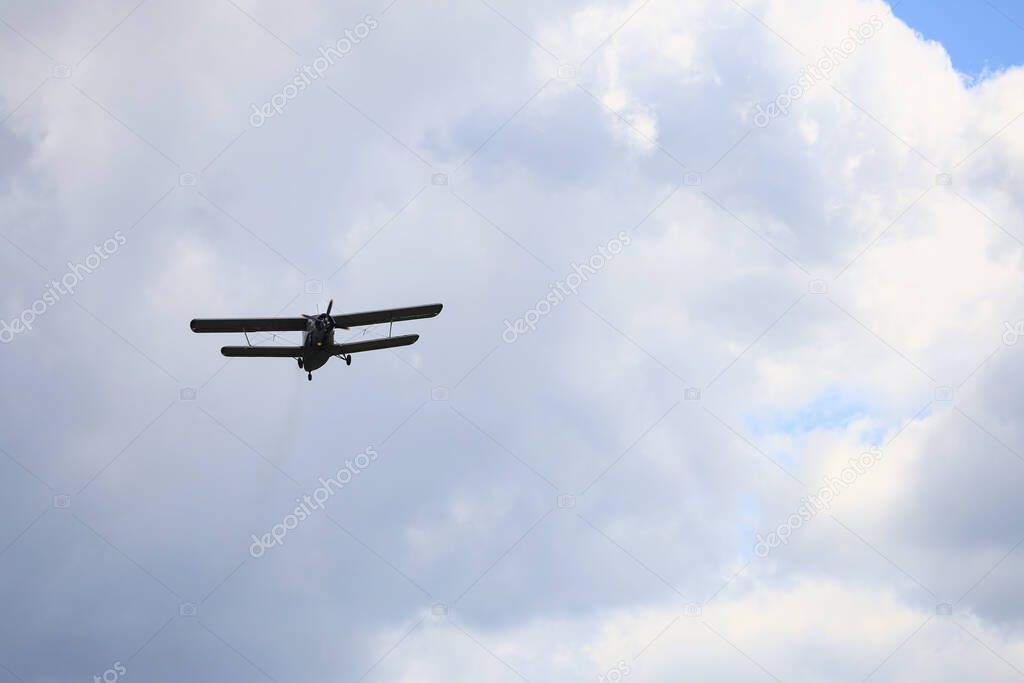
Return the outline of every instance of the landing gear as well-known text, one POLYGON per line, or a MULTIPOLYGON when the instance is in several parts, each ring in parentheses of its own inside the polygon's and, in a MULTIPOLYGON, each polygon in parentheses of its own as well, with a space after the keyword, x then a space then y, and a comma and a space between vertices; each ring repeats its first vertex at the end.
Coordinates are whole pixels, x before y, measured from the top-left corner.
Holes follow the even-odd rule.
POLYGON ((345 361, 347 366, 351 366, 352 359, 351 354, 348 354, 343 357, 345 361))
POLYGON ((307 372, 307 377, 308 381, 311 381, 312 379, 312 375, 310 371, 308 374, 307 372))
POLYGON ((303 369, 303 360, 300 356, 300 358, 297 358, 298 367, 301 369, 303 369))

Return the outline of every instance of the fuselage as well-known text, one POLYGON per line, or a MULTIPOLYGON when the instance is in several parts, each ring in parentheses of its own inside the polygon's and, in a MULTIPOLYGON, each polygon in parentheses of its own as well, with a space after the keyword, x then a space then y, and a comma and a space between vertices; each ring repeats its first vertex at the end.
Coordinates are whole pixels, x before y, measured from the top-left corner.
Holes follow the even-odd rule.
POLYGON ((310 372, 323 366, 332 357, 331 350, 334 344, 334 325, 329 325, 318 319, 313 319, 308 322, 307 328, 303 335, 303 368, 310 372))

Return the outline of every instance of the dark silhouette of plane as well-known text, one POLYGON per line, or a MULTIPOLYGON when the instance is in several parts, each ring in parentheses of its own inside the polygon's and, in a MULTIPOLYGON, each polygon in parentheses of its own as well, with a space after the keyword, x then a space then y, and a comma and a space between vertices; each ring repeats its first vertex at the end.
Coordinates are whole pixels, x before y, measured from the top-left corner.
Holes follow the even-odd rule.
POLYGON ((291 318, 193 319, 190 324, 191 330, 197 333, 244 333, 248 343, 248 332, 303 331, 303 341, 301 346, 226 346, 220 350, 225 357, 279 357, 296 359, 300 369, 306 370, 308 379, 312 381, 312 371, 321 367, 333 356, 339 357, 350 366, 353 353, 404 346, 415 343, 420 335, 391 336, 391 325, 396 322, 435 317, 442 309, 442 304, 435 304, 331 316, 332 299, 325 313, 291 318), (336 344, 334 338, 335 329, 374 325, 389 323, 389 335, 384 338, 336 344))

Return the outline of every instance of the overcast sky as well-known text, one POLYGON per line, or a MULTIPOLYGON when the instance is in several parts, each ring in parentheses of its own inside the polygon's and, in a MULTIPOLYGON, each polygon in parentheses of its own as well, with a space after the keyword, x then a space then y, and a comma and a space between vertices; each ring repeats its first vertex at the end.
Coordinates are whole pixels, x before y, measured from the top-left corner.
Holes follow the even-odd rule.
MULTIPOLYGON (((940 21, 917 33, 880 0, 808 0, 329 2, 114 0, 0 3, 0 360, 5 378, 0 439, 0 681, 532 681, 1014 681, 1024 677, 1023 373, 1024 369, 1024 72, 1000 35, 1020 40, 1024 16, 1004 3, 977 3, 999 51, 983 55, 984 34, 949 57, 940 21), (218 350, 243 336, 191 334, 190 318, 311 314, 333 297, 336 312, 443 302, 441 316, 394 327, 423 337, 414 346, 330 362, 309 382, 291 359, 223 359, 218 350)), ((298 334, 254 335, 253 344, 297 344, 298 334)), ((340 340, 387 335, 380 327, 337 332, 340 340)))

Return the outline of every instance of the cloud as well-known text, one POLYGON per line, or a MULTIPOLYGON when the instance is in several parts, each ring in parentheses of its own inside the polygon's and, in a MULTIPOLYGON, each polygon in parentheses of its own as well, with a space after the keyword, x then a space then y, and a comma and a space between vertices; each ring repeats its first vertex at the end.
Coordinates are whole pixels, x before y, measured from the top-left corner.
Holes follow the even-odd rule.
POLYGON ((0 528, 3 603, 12 607, 0 659, 13 681, 89 677, 124 662, 130 677, 204 677, 474 679, 550 680, 607 674, 625 661, 636 679, 776 677, 787 679, 904 678, 911 669, 941 680, 1009 678, 1021 664, 1021 604, 1012 598, 1020 536, 1017 359, 1002 334, 1021 317, 1021 68, 966 86, 939 45, 924 42, 881 2, 846 0, 825 6, 767 1, 744 3, 555 3, 542 10, 501 3, 320 7, 284 12, 264 3, 66 7, 58 17, 12 11, 2 51, 21 66, 0 78, 3 319, 17 317, 64 268, 120 229, 127 243, 32 329, 4 346, 4 521, 0 528), (328 364, 310 384, 290 361, 223 361, 218 340, 188 332, 190 317, 308 313, 332 296, 339 311, 444 301, 441 317, 401 327, 423 335, 415 347, 328 364), (375 464, 265 557, 251 558, 247 547, 346 460, 369 446, 381 453, 375 464), (767 558, 754 557, 755 536, 783 524, 804 499, 871 445, 884 457, 767 558), (262 127, 249 126, 250 113, 368 14, 381 26, 262 127), (631 242, 514 344, 502 339, 505 323, 535 309, 557 282, 624 230, 631 242), (814 62, 872 18, 882 26, 766 127, 754 125, 757 105, 776 100, 814 62), (51 78, 58 64, 72 65, 71 78, 51 78))

